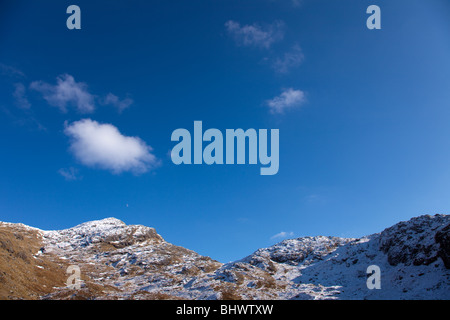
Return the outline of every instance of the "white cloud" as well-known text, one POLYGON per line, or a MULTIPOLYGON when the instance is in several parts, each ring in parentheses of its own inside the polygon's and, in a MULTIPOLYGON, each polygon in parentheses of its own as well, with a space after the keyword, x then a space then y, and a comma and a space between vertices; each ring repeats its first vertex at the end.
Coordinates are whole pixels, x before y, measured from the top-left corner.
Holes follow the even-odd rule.
POLYGON ((39 80, 31 83, 30 87, 35 90, 41 93, 46 101, 51 105, 58 107, 62 112, 67 112, 67 106, 70 105, 74 106, 80 113, 92 113, 95 109, 94 96, 88 92, 86 83, 76 82, 72 75, 65 74, 57 77, 57 85, 52 85, 39 80))
POLYGON ((13 93, 13 96, 15 100, 17 106, 22 109, 30 109, 31 105, 26 96, 26 90, 25 86, 21 83, 17 83, 14 85, 15 89, 13 93))
POLYGON ((271 240, 278 239, 282 239, 291 238, 295 235, 294 234, 293 232, 287 232, 283 231, 279 233, 274 235, 270 238, 271 240))
POLYGON ((285 110, 295 108, 301 106, 306 100, 304 91, 299 90, 295 90, 290 88, 285 90, 278 96, 266 102, 269 107, 271 113, 276 114, 281 114, 285 112, 285 110))
POLYGON ((116 174, 123 172, 128 171, 138 174, 144 173, 158 165, 159 161, 151 152, 153 149, 138 137, 130 137, 122 135, 116 127, 110 124, 101 124, 90 119, 84 119, 82 120, 65 125, 65 134, 71 138, 71 143, 70 150, 80 162, 87 166, 109 170, 116 174))
POLYGON ((227 22, 226 21, 225 26, 229 34, 231 34, 237 43, 241 45, 248 46, 253 46, 260 47, 268 49, 275 42, 282 39, 284 35, 284 23, 281 21, 277 21, 272 24, 265 27, 262 27, 257 24, 250 25, 246 25, 242 26, 237 22, 231 20, 227 22))
POLYGON ((299 45, 294 45, 294 46, 291 51, 285 53, 283 57, 281 58, 277 58, 273 64, 273 67, 277 73, 288 73, 291 68, 299 66, 303 61, 304 60, 304 56, 301 49, 299 45))
POLYGON ((79 180, 80 178, 78 175, 78 171, 76 168, 70 167, 68 168, 60 168, 62 169, 58 170, 58 173, 68 181, 72 181, 79 180))
POLYGON ((101 102, 102 104, 107 105, 111 105, 117 108, 119 113, 120 113, 127 108, 133 103, 133 99, 127 98, 121 100, 115 95, 111 93, 109 93, 101 102))

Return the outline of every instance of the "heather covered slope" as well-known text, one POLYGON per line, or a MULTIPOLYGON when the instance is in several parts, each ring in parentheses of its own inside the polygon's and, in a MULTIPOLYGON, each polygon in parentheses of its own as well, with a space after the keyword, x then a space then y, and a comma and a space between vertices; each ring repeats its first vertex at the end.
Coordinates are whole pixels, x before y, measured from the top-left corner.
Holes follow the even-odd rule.
POLYGON ((425 215, 395 225, 379 233, 358 239, 318 236, 286 240, 267 248, 263 248, 236 262, 223 264, 190 250, 166 242, 153 228, 137 225, 127 225, 118 219, 110 218, 85 223, 69 229, 54 231, 44 231, 17 224, 1 223, 0 228, 0 299, 169 299, 450 299, 450 278, 449 259, 450 215, 425 215), (64 273, 68 265, 76 265, 80 267, 83 283, 80 290, 73 290, 64 286, 68 275, 64 273), (381 268, 381 290, 368 290, 366 284, 366 268, 374 264, 381 268), (44 252, 39 251, 43 246, 44 252))
POLYGON ((40 230, 17 224, 0 223, 0 299, 36 299, 45 294, 52 292, 55 286, 63 286, 66 278, 64 265, 63 261, 59 261, 58 257, 51 255, 42 256, 38 255, 39 249, 43 246, 42 235, 40 230))

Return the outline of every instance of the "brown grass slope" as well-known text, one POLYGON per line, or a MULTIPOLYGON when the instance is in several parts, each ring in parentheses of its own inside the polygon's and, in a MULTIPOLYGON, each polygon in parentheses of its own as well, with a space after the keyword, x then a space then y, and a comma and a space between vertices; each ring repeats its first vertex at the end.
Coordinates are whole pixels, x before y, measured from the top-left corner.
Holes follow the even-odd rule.
POLYGON ((39 231, 17 224, 0 223, 0 299, 4 300, 27 299, 39 299, 41 296, 52 292, 54 287, 58 287, 65 286, 65 281, 67 277, 65 273, 66 268, 65 264, 58 261, 58 258, 50 255, 41 256, 37 254, 42 245, 39 231))

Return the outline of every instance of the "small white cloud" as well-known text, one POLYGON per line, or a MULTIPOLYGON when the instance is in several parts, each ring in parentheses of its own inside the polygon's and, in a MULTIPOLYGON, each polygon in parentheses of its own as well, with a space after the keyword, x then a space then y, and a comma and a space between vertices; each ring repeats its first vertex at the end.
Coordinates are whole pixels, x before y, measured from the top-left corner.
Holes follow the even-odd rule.
POLYGON ((16 105, 21 109, 30 109, 31 105, 26 96, 26 90, 25 86, 21 83, 17 83, 14 85, 15 89, 13 93, 13 96, 15 100, 16 105))
POLYGON ((133 100, 129 98, 126 98, 121 100, 115 95, 111 93, 110 93, 100 102, 104 105, 111 105, 117 108, 118 112, 120 113, 124 110, 128 108, 133 102, 133 100))
POLYGON ((293 232, 287 232, 283 231, 274 235, 270 238, 271 240, 278 239, 282 239, 291 238, 295 235, 294 234, 293 232))
POLYGON ((96 167, 110 171, 116 174, 123 172, 128 171, 138 174, 144 173, 159 165, 159 160, 151 153, 152 148, 139 138, 126 136, 122 135, 116 127, 110 124, 101 124, 90 119, 85 119, 65 125, 65 134, 71 138, 70 150, 80 162, 89 167, 96 167))
POLYGON ((67 112, 67 106, 69 105, 73 106, 81 113, 92 113, 95 109, 94 95, 90 94, 87 89, 87 84, 80 82, 76 82, 73 76, 66 74, 57 77, 57 84, 53 85, 40 81, 31 82, 30 88, 34 89, 42 94, 44 99, 51 105, 58 107, 63 112, 67 112))
POLYGON ((294 46, 291 51, 285 53, 283 57, 281 58, 277 58, 273 64, 273 67, 276 72, 281 73, 287 73, 293 68, 298 66, 303 62, 304 58, 304 56, 301 49, 299 45, 294 45, 294 46))
POLYGON ((72 181, 79 180, 80 178, 78 174, 78 169, 71 167, 67 168, 62 168, 58 170, 58 173, 68 181, 72 181))
POLYGON ((282 39, 284 35, 284 23, 281 21, 276 21, 272 24, 265 27, 263 27, 257 24, 250 25, 246 25, 242 26, 237 22, 230 20, 225 23, 225 26, 228 32, 235 40, 239 45, 260 47, 268 49, 273 43, 282 39))
POLYGON ((285 112, 285 110, 295 108, 301 106, 306 100, 304 91, 299 90, 295 90, 291 88, 287 88, 289 89, 284 90, 280 95, 266 102, 269 107, 271 113, 276 114, 281 114, 285 112))

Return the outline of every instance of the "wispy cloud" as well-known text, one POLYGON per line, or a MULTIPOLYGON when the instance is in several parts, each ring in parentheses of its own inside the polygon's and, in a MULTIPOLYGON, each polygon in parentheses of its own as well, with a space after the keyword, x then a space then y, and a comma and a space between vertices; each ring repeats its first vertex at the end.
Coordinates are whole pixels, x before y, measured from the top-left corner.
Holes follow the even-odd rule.
POLYGON ((236 219, 237 222, 242 223, 249 223, 250 221, 250 219, 245 217, 240 217, 236 219))
POLYGON ((73 106, 81 113, 92 113, 95 109, 94 95, 90 94, 85 83, 80 82, 76 82, 73 76, 66 74, 57 77, 57 85, 52 85, 42 81, 36 81, 31 83, 30 88, 39 92, 43 95, 43 97, 50 105, 58 107, 63 112, 67 112, 67 106, 73 106))
POLYGON ((33 114, 31 110, 25 109, 20 109, 15 108, 12 110, 3 105, 0 105, 0 112, 6 115, 10 119, 13 124, 25 127, 27 127, 32 130, 47 131, 47 128, 43 125, 41 123, 33 114))
POLYGON ((269 239, 273 240, 278 239, 283 239, 290 238, 294 237, 294 233, 292 232, 287 232, 284 231, 280 232, 274 235, 269 239))
POLYGON ((293 68, 298 66, 303 62, 304 58, 304 56, 300 46, 298 45, 294 45, 291 51, 285 53, 283 57, 279 58, 278 58, 274 61, 273 66, 274 70, 279 73, 287 73, 293 68))
POLYGON ((119 113, 128 108, 133 102, 133 100, 129 98, 119 99, 119 97, 111 93, 110 92, 107 96, 100 101, 104 105, 111 105, 117 109, 119 113))
POLYGON ((269 0, 272 2, 279 2, 284 1, 291 4, 292 6, 298 8, 296 7, 300 7, 303 2, 303 0, 269 0))
POLYGON ((21 71, 14 67, 0 63, 0 74, 6 76, 14 78, 24 78, 25 76, 25 74, 21 71))
POLYGON ((78 173, 78 169, 77 169, 73 167, 68 167, 70 168, 62 168, 58 170, 58 173, 68 181, 72 181, 79 180, 81 179, 78 173))
POLYGON ((0 106, 0 111, 4 114, 16 125, 27 127, 32 130, 46 131, 46 129, 35 116, 31 108, 31 104, 27 96, 27 88, 22 82, 25 80, 26 76, 23 72, 16 68, 0 63, 0 75, 7 77, 13 89, 12 94, 14 104, 18 108, 7 107, 3 105, 0 106))
POLYGON ((137 174, 145 173, 158 165, 159 161, 152 153, 152 148, 139 138, 126 136, 122 135, 116 127, 110 124, 101 124, 90 119, 84 119, 82 120, 65 125, 65 134, 71 138, 71 142, 70 149, 77 159, 86 166, 99 168, 111 171, 116 174, 127 171, 137 174))
POLYGON ((13 96, 15 100, 16 105, 20 108, 23 109, 30 109, 31 105, 26 95, 26 87, 21 83, 18 83, 14 84, 15 89, 13 93, 13 96))
POLYGON ((267 101, 266 102, 269 108, 271 113, 276 114, 283 114, 286 110, 296 108, 301 106, 306 100, 304 92, 300 90, 296 90, 292 88, 287 88, 289 89, 284 90, 280 95, 274 98, 267 101))
POLYGON ((228 32, 235 40, 239 45, 248 46, 252 46, 264 48, 268 49, 275 42, 281 40, 284 36, 284 30, 285 24, 281 21, 276 21, 273 23, 264 27, 257 24, 247 25, 241 26, 238 22, 230 20, 225 23, 225 26, 228 32))

